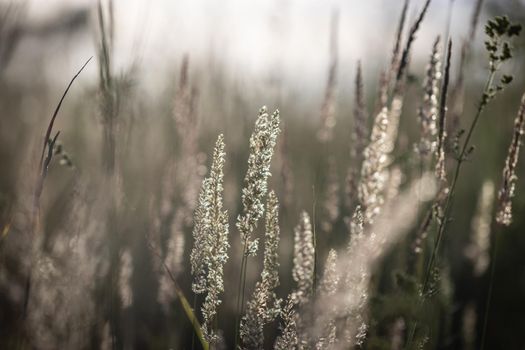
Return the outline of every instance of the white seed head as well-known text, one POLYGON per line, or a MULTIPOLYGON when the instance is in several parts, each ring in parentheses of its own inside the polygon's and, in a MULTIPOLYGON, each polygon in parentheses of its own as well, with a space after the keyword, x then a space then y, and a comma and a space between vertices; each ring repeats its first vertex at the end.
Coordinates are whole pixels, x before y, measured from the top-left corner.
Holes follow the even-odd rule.
POLYGON ((259 220, 264 214, 264 208, 263 201, 267 192, 267 180, 270 175, 270 164, 276 143, 276 139, 280 131, 279 127, 280 119, 278 109, 271 115, 268 114, 266 107, 262 107, 255 124, 255 128, 250 138, 250 152, 248 162, 248 169, 244 181, 244 187, 242 190, 242 202, 243 208, 242 212, 237 219, 237 227, 240 233, 243 244, 248 255, 255 255, 258 246, 257 241, 252 241, 251 236, 256 227, 259 220))

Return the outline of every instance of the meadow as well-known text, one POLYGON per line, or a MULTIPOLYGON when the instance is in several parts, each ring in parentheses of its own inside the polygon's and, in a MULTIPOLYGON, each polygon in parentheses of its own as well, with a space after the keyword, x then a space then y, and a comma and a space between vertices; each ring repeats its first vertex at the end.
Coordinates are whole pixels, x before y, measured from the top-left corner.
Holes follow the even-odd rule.
POLYGON ((521 1, 468 1, 468 15, 453 12, 458 1, 398 1, 394 25, 387 31, 380 57, 366 57, 350 62, 341 59, 343 9, 331 8, 326 31, 327 47, 310 49, 308 54, 328 57, 320 95, 307 87, 291 90, 277 68, 266 81, 247 82, 233 79, 219 57, 195 58, 190 54, 180 55, 153 91, 141 80, 148 71, 138 56, 123 70, 116 62, 118 7, 110 0, 99 0, 53 26, 24 26, 25 2, 9 2, 0 4, 0 304, 0 349, 525 349, 525 234, 525 167, 521 148, 525 124, 524 36, 525 6, 521 1), (28 65, 20 50, 53 36, 77 32, 88 35, 95 45, 75 56, 74 69, 52 78, 28 65), (418 43, 421 32, 438 6, 447 6, 447 17, 430 41, 418 43), (465 32, 452 31, 454 20, 469 24, 465 32), (426 49, 424 57, 413 54, 416 43, 426 49), (352 71, 351 84, 341 80, 343 71, 352 71))

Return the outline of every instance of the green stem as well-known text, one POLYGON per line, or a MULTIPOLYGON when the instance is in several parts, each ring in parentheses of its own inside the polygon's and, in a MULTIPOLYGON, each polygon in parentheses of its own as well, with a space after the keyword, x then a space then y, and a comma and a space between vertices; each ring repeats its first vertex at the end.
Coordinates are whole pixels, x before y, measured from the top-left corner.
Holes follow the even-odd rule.
MULTIPOLYGON (((187 300, 182 290, 178 284, 175 277, 166 263, 163 262, 162 264, 165 270, 172 282, 176 293, 181 303, 181 305, 188 319, 191 323, 195 333, 197 336, 204 350, 209 350, 209 345, 205 338, 199 321, 195 314, 195 310, 191 308, 191 306, 187 300)), ((151 251, 160 259, 162 258, 160 255, 151 244, 148 244, 151 251)))
POLYGON ((209 350, 209 344, 204 338, 200 324, 193 310, 184 295, 182 291, 174 281, 175 291, 181 302, 181 304, 186 315, 192 324, 195 333, 199 339, 204 350, 209 350))

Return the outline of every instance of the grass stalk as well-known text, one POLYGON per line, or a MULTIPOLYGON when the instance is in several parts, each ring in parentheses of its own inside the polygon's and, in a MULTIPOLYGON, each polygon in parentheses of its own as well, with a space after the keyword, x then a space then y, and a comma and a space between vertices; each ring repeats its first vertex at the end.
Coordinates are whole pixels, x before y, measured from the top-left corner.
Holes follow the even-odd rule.
POLYGON ((491 254, 491 265, 489 281, 489 287, 485 307, 483 323, 482 334, 480 346, 480 350, 484 350, 486 337, 486 333, 488 324, 488 318, 490 310, 490 306, 492 298, 493 289, 496 266, 497 253, 499 236, 498 231, 500 230, 496 230, 494 237, 494 243, 491 254))
POLYGON ((241 262, 241 269, 239 277, 239 281, 237 299, 236 313, 235 328, 235 349, 237 349, 239 340, 240 320, 242 316, 242 310, 244 302, 244 296, 246 280, 247 258, 247 246, 246 241, 243 245, 243 250, 241 262))
MULTIPOLYGON (((467 135, 463 143, 456 161, 457 161, 452 181, 446 200, 444 208, 444 214, 439 224, 438 229, 437 236, 433 246, 429 262, 427 266, 424 281, 421 290, 421 294, 418 307, 419 310, 428 290, 431 275, 434 268, 441 243, 451 212, 453 200, 463 162, 464 162, 466 153, 469 148, 469 144, 474 131, 478 123, 480 117, 486 106, 486 102, 481 100, 478 105, 475 116, 468 130, 467 135)), ((483 94, 487 93, 494 80, 497 69, 491 69, 483 90, 483 94)), ((417 327, 417 319, 412 325, 407 342, 407 347, 409 349, 414 337, 417 327)))
POLYGON ((312 215, 312 234, 313 232, 312 242, 314 250, 314 267, 312 279, 313 279, 312 290, 312 295, 315 297, 317 289, 317 281, 318 259, 317 242, 316 229, 316 199, 315 184, 312 189, 313 191, 312 215))
MULTIPOLYGON (((192 325, 195 334, 199 340, 204 350, 209 350, 209 343, 205 340, 200 323, 195 313, 195 308, 192 308, 184 294, 171 270, 167 264, 162 260, 162 265, 169 277, 173 284, 174 290, 181 303, 183 309, 185 314, 192 325)), ((151 243, 148 243, 150 249, 160 260, 163 257, 160 254, 151 243)), ((194 306, 196 303, 196 295, 194 298, 194 306)))
MULTIPOLYGON (((31 215, 31 236, 34 237, 38 228, 40 205, 40 201, 43 190, 45 180, 47 176, 49 166, 53 157, 53 148, 59 136, 60 132, 57 132, 51 140, 51 135, 53 131, 53 127, 64 100, 74 82, 91 60, 91 56, 81 67, 72 78, 63 93, 56 107, 48 125, 44 138, 41 155, 39 162, 38 174, 35 185, 31 215)), ((25 290, 22 317, 26 318, 30 292, 31 278, 33 262, 33 258, 31 258, 25 286, 25 290)))

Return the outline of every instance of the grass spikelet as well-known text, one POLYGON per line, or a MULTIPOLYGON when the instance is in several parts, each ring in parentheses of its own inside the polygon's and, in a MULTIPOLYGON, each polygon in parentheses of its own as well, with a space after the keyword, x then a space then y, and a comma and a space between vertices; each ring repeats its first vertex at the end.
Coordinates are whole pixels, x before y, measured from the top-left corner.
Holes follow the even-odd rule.
MULTIPOLYGON (((243 313, 244 301, 244 295, 248 257, 256 255, 258 248, 258 239, 252 239, 252 235, 257 226, 259 220, 264 214, 264 209, 263 200, 267 192, 267 182, 270 175, 270 165, 276 144, 276 140, 280 130, 279 126, 280 122, 279 111, 277 110, 270 116, 265 105, 260 110, 255 124, 255 128, 250 138, 250 152, 248 160, 248 168, 244 180, 244 187, 242 190, 242 212, 237 218, 236 226, 240 234, 243 252, 242 251, 241 269, 239 280, 237 308, 237 317, 243 313)), ((237 319, 236 324, 235 340, 237 345, 238 337, 239 323, 237 319)))
POLYGON ((490 262, 490 239, 492 215, 493 203, 495 189, 492 181, 488 180, 483 183, 483 184, 477 205, 475 215, 471 223, 471 241, 465 250, 465 254, 471 261, 473 263, 475 276, 481 276, 486 270, 490 262))
POLYGON ((274 350, 281 350, 296 349, 299 343, 298 330, 298 326, 299 316, 295 308, 297 304, 293 298, 289 297, 286 304, 283 309, 281 313, 281 317, 283 321, 281 333, 276 340, 274 346, 274 350))
POLYGON ((353 156, 359 160, 362 155, 363 150, 366 145, 366 141, 368 134, 368 129, 365 102, 363 76, 361 62, 357 61, 357 69, 355 78, 354 107, 353 113, 354 119, 354 126, 352 136, 353 147, 351 151, 353 156))
POLYGON ((399 67, 400 59, 399 55, 401 51, 402 37, 405 26, 408 9, 409 4, 409 0, 405 0, 401 13, 397 28, 395 42, 392 54, 389 72, 387 80, 387 86, 391 80, 395 75, 399 67))
POLYGON ((289 294, 286 302, 281 313, 281 317, 283 322, 281 334, 277 338, 274 345, 275 349, 289 349, 304 348, 308 346, 311 340, 306 328, 312 311, 310 305, 311 300, 314 290, 315 258, 315 252, 314 239, 310 217, 304 210, 300 215, 299 222, 294 231, 294 250, 292 276, 296 284, 296 288, 289 294))
POLYGON ((119 288, 122 305, 125 309, 133 304, 133 292, 131 286, 131 279, 133 272, 133 261, 131 253, 129 250, 124 250, 121 255, 120 260, 119 288))
MULTIPOLYGON (((370 276, 370 272, 361 266, 358 271, 351 273, 344 272, 344 285, 352 290, 352 302, 345 305, 346 311, 344 326, 344 339, 348 344, 359 345, 363 342, 366 336, 367 330, 366 316, 364 312, 368 298, 368 283, 370 276)), ((355 209, 350 226, 351 232, 350 241, 347 250, 347 255, 349 259, 354 259, 357 261, 362 258, 359 248, 366 238, 365 233, 365 218, 360 206, 355 209)))
POLYGON ((209 343, 214 343, 220 340, 213 325, 217 313, 217 309, 221 302, 219 296, 224 290, 223 269, 228 257, 227 252, 229 247, 228 238, 228 220, 227 211, 223 209, 223 170, 225 159, 223 136, 219 135, 216 143, 209 177, 204 180, 195 216, 194 245, 191 256, 192 270, 194 276, 193 291, 198 294, 206 294, 202 309, 203 319, 202 330, 206 339, 209 343))
POLYGON ((299 224, 296 226, 294 236, 294 249, 293 268, 292 272, 294 281, 297 283, 297 288, 293 295, 300 305, 307 302, 313 291, 314 284, 315 252, 312 227, 309 215, 304 210, 300 216, 299 224))
POLYGON ((525 93, 522 98, 520 108, 517 116, 514 122, 514 128, 513 137, 508 152, 503 171, 503 180, 498 195, 498 211, 496 217, 496 221, 500 224, 507 226, 511 224, 512 220, 512 200, 514 195, 517 178, 516 169, 519 156, 520 147, 522 142, 522 136, 524 132, 525 118, 525 93))
POLYGON ((264 209, 263 200, 267 192, 267 180, 270 175, 270 164, 276 143, 276 139, 280 131, 279 126, 280 121, 279 114, 277 110, 271 115, 268 114, 266 107, 262 107, 259 112, 255 127, 250 139, 250 153, 248 161, 248 169, 244 181, 245 186, 242 190, 242 202, 243 208, 242 213, 238 216, 236 224, 241 236, 241 240, 245 248, 244 255, 255 255, 257 250, 258 240, 251 240, 251 236, 256 227, 259 220, 264 214, 264 209))
POLYGON ((281 315, 283 322, 282 332, 276 340, 275 349, 293 349, 307 345, 309 336, 306 332, 306 317, 309 313, 308 307, 313 293, 314 283, 315 259, 315 251, 312 227, 309 215, 304 210, 300 216, 299 224, 295 227, 294 238, 294 251, 292 275, 297 287, 290 293, 284 306, 281 315))
POLYGON ((394 151, 398 136, 400 119, 402 112, 404 97, 401 92, 396 92, 393 98, 391 103, 390 108, 388 115, 388 119, 387 130, 384 147, 385 151, 388 155, 394 151))
POLYGON ((397 84, 401 81, 408 66, 411 47, 416 38, 416 34, 426 14, 431 1, 432 0, 426 0, 424 5, 416 20, 410 29, 407 41, 404 49, 400 59, 398 70, 397 69, 396 84, 397 84))
POLYGON ((321 229, 326 233, 330 233, 332 230, 335 223, 339 217, 340 209, 340 189, 337 165, 334 157, 330 157, 328 160, 328 167, 326 177, 327 177, 322 205, 323 209, 323 219, 321 223, 321 229))
POLYGON ((206 288, 206 252, 210 247, 210 242, 208 238, 208 234, 211 226, 210 217, 211 206, 210 199, 213 195, 211 191, 211 185, 209 180, 207 177, 203 182, 199 196, 198 203, 195 213, 193 235, 193 247, 190 257, 191 269, 193 277, 192 289, 194 293, 200 294, 205 292, 206 288))
POLYGON ((268 196, 266 214, 266 222, 264 260, 264 266, 261 275, 261 280, 256 284, 252 299, 247 304, 247 310, 241 321, 240 329, 241 345, 241 349, 262 349, 264 344, 264 336, 263 331, 266 324, 274 321, 280 312, 280 308, 281 300, 276 297, 274 290, 279 284, 278 268, 279 268, 278 256, 279 234, 280 236, 278 219, 279 205, 275 192, 271 191, 268 196))
POLYGON ((361 62, 358 60, 355 81, 355 85, 353 118, 353 126, 351 136, 350 165, 347 172, 346 187, 346 204, 348 208, 353 209, 357 203, 358 195, 358 184, 360 179, 360 175, 359 171, 361 168, 363 160, 363 153, 366 146, 369 135, 368 127, 367 114, 364 101, 364 93, 362 71, 361 62))
MULTIPOLYGON (((323 276, 320 282, 319 288, 320 290, 319 299, 328 298, 336 294, 339 286, 340 275, 337 269, 337 252, 332 248, 329 252, 325 265, 323 276)), ((315 345, 316 349, 326 349, 332 347, 336 341, 336 320, 334 319, 329 320, 320 336, 319 336, 315 345)), ((326 307, 333 307, 332 304, 326 307)))
POLYGON ((321 109, 321 122, 322 124, 317 136, 321 142, 327 142, 333 139, 333 133, 336 123, 335 109, 336 103, 337 70, 338 68, 338 37, 339 15, 338 11, 334 10, 332 14, 330 26, 330 61, 326 88, 323 103, 321 109))
POLYGON ((384 202, 384 191, 388 178, 387 168, 388 164, 387 139, 388 119, 388 110, 385 106, 380 113, 376 116, 370 138, 370 143, 365 149, 363 153, 364 158, 361 170, 361 178, 359 186, 359 200, 362 205, 366 224, 373 223, 374 218, 379 212, 384 202))
POLYGON ((448 88, 449 84, 451 60, 452 42, 450 39, 448 43, 447 57, 446 61, 444 79, 441 94, 441 98, 439 112, 438 135, 438 139, 436 153, 436 175, 438 179, 444 182, 446 181, 445 156, 446 127, 447 103, 448 88))
POLYGON ((423 102, 418 111, 419 120, 421 129, 421 136, 419 144, 417 148, 418 153, 423 157, 433 152, 436 148, 436 141, 435 139, 438 132, 437 124, 438 112, 438 105, 439 85, 441 77, 440 38, 438 35, 433 45, 429 62, 427 66, 423 88, 424 92, 423 102))

